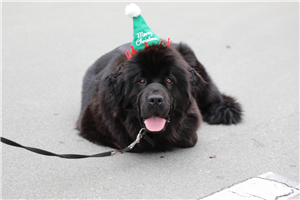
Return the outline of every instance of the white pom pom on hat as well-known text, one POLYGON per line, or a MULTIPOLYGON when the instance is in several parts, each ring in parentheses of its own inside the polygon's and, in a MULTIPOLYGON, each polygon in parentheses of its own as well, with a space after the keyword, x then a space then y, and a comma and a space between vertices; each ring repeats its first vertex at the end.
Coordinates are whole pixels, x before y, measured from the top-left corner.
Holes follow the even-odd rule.
POLYGON ((132 3, 130 3, 130 4, 126 6, 125 11, 125 15, 126 15, 132 18, 134 17, 138 17, 141 13, 141 9, 136 4, 132 3))

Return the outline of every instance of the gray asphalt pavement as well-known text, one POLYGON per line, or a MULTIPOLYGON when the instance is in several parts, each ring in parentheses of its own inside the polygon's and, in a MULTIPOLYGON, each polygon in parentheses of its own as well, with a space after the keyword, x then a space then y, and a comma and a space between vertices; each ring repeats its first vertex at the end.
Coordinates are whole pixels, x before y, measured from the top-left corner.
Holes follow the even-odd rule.
MULTIPOLYGON (((169 152, 134 154, 129 153, 112 157, 71 160, 43 156, 2 144, 2 199, 63 199, 138 198, 199 199, 240 182, 267 172, 273 172, 293 181, 299 181, 299 3, 248 3, 138 3, 148 24, 157 35, 165 39, 169 37, 175 42, 184 42, 190 45, 221 91, 236 97, 242 104, 244 111, 244 121, 240 124, 231 126, 202 124, 198 132, 199 140, 195 147, 187 149, 179 149, 169 152)), ((127 3, 2 3, 2 51, 2 136, 12 139, 22 144, 60 153, 94 154, 112 149, 93 144, 78 136, 75 127, 80 108, 81 83, 85 71, 97 58, 121 44, 132 41, 132 20, 123 14, 127 3)))

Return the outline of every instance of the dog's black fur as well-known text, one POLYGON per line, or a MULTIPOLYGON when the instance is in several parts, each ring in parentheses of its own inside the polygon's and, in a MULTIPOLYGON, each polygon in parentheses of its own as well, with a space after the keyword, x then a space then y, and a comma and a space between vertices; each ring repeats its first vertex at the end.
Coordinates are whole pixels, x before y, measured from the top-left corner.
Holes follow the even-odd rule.
MULTIPOLYGON (((184 44, 173 44, 169 47, 158 45, 148 47, 134 54, 130 60, 126 59, 123 49, 129 49, 129 42, 117 48, 99 58, 87 71, 83 81, 81 114, 76 124, 81 136, 92 142, 118 148, 124 148, 134 141, 140 129, 144 127, 143 120, 151 115, 157 115, 169 121, 161 132, 151 132, 147 134, 155 143, 155 147, 151 150, 160 151, 170 150, 174 147, 193 147, 197 141, 197 131, 202 119, 210 124, 235 124, 241 121, 242 111, 240 104, 232 97, 221 94, 202 65, 197 59, 191 48, 184 44)), ((132 151, 139 152, 150 150, 148 143, 142 140, 132 151)))

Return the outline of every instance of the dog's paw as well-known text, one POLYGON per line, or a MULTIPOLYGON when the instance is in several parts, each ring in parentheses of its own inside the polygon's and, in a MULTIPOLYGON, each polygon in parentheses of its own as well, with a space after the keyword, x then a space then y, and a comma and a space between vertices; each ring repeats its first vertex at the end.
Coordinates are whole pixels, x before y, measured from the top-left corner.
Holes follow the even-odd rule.
POLYGON ((229 96, 223 95, 222 94, 223 101, 219 103, 212 104, 206 108, 204 113, 203 114, 202 112, 204 121, 205 121, 210 124, 225 124, 227 125, 240 123, 242 119, 242 109, 239 103, 233 98, 229 96))

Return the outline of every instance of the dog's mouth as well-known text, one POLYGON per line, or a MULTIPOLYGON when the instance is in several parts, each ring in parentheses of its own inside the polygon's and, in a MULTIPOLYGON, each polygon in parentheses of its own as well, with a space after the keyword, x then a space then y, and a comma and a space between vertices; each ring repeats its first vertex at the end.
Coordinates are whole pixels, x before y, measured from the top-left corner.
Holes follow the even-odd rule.
POLYGON ((159 132, 163 130, 166 126, 166 124, 170 122, 170 118, 169 116, 165 118, 162 118, 154 114, 149 118, 145 119, 144 118, 144 123, 147 130, 151 132, 159 132))

